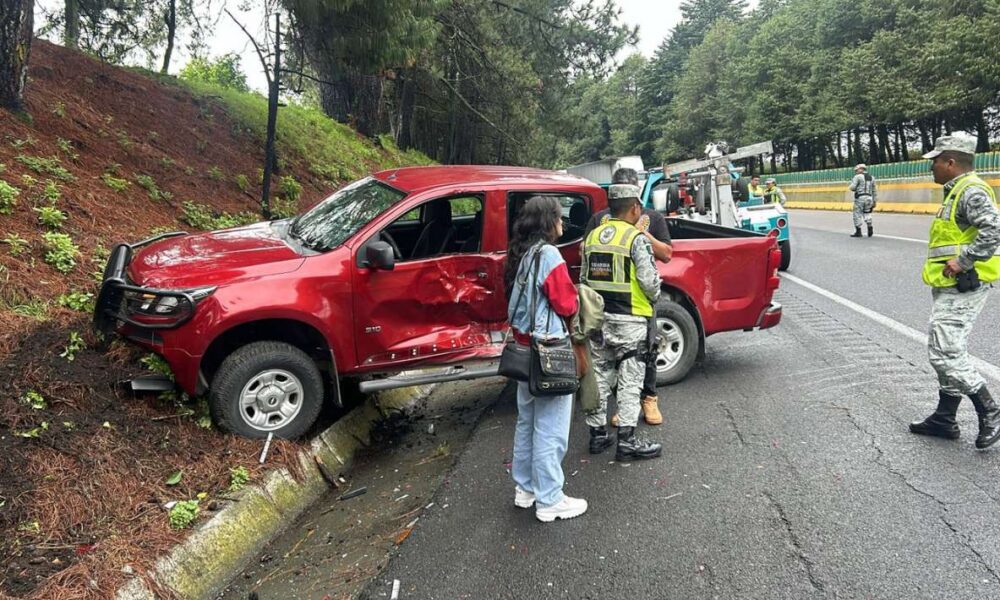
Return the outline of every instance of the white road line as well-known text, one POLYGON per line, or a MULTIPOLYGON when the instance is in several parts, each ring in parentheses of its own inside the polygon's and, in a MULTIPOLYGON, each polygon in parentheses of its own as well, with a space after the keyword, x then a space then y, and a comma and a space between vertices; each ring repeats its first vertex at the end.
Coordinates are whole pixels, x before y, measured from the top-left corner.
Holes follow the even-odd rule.
MULTIPOLYGON (((927 334, 916 330, 893 319, 809 282, 787 273, 781 273, 781 278, 797 284, 823 296, 868 318, 922 345, 927 345, 927 334)), ((1000 382, 1000 367, 970 354, 970 359, 974 367, 983 375, 1000 382)))
MULTIPOLYGON (((922 244, 926 246, 928 242, 927 240, 922 240, 914 238, 905 237, 888 235, 877 233, 875 237, 911 242, 922 244)), ((806 229, 831 233, 842 233, 838 230, 831 230, 823 228, 801 225, 795 225, 796 228, 806 229)))

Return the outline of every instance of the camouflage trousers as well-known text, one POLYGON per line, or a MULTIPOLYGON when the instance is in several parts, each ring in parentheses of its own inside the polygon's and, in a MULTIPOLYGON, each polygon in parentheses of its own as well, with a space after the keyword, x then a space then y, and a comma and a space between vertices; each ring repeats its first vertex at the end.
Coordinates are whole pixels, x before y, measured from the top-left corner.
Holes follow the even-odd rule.
POLYGON ((873 200, 872 196, 862 196, 858 198, 855 198, 853 206, 853 221, 854 227, 858 228, 861 227, 863 220, 867 225, 872 225, 872 212, 867 212, 873 200))
POLYGON ((609 398, 616 397, 620 427, 633 427, 637 425, 640 409, 640 394, 645 374, 644 358, 648 327, 647 321, 619 321, 606 319, 599 339, 592 341, 593 367, 597 382, 599 395, 599 407, 586 413, 587 426, 598 427, 607 425, 607 414, 609 398))
POLYGON ((930 363, 937 373, 940 389, 950 395, 959 396, 977 392, 986 381, 972 364, 968 352, 968 337, 977 318, 986 303, 990 289, 990 285, 984 285, 977 290, 959 294, 954 288, 932 289, 933 305, 930 319, 928 341, 928 351, 930 363))

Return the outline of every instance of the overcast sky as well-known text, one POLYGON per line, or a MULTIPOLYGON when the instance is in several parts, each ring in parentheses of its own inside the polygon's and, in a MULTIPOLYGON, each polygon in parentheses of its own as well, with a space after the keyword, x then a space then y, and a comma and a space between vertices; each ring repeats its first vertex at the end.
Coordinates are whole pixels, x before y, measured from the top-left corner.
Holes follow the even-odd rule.
MULTIPOLYGON (((680 0, 616 0, 622 11, 622 18, 626 23, 639 26, 639 42, 635 48, 626 49, 619 58, 637 50, 647 57, 651 56, 670 30, 680 19, 680 0)), ((251 87, 262 92, 266 89, 265 79, 259 60, 244 34, 228 16, 222 15, 215 28, 215 34, 210 42, 209 51, 213 58, 233 51, 242 57, 242 65, 251 87)), ((258 39, 262 39, 262 11, 240 13, 235 7, 240 3, 236 0, 226 0, 225 4, 258 39)), ((170 71, 176 74, 188 59, 182 41, 175 52, 170 71)), ((64 0, 36 0, 36 15, 40 16, 42 8, 51 11, 60 9, 64 0)), ((756 6, 758 0, 749 0, 750 8, 756 6)))

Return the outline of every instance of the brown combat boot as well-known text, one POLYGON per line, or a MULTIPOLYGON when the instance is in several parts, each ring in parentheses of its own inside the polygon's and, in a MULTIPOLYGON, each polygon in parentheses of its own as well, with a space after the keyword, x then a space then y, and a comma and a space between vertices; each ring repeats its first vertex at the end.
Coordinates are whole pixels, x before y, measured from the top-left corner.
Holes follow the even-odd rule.
POLYGON ((661 413, 658 408, 658 400, 657 396, 644 396, 641 401, 641 410, 647 424, 652 425, 657 425, 662 424, 663 418, 661 413))

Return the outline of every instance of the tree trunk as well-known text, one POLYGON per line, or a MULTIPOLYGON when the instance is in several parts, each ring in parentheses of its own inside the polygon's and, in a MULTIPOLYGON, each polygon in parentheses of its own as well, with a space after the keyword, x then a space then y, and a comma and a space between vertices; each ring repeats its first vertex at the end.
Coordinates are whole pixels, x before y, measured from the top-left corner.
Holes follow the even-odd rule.
POLYGON ((416 82, 414 81, 415 71, 408 69, 403 72, 401 85, 400 114, 396 141, 399 148, 405 150, 410 149, 414 143, 413 121, 416 99, 416 82))
POLYGON ((951 126, 947 119, 943 119, 943 124, 944 130, 946 135, 952 135, 953 131, 951 126))
POLYGON ((901 159, 904 161, 909 161, 910 159, 908 147, 908 141, 904 123, 899 123, 897 130, 898 135, 897 140, 901 155, 901 159))
POLYGON ((0 4, 0 107, 19 112, 25 109, 23 98, 33 30, 33 18, 34 0, 3 0, 0 4))
POLYGON ((871 163, 875 164, 881 162, 881 152, 876 137, 877 135, 875 125, 869 125, 868 129, 869 141, 869 158, 871 163))
POLYGON ((271 78, 268 100, 268 115, 265 148, 265 158, 261 202, 261 213, 264 219, 270 220, 271 216, 270 189, 271 175, 277 163, 275 148, 276 128, 281 67, 280 24, 280 14, 275 14, 275 42, 273 74, 271 78))
POLYGON ((776 156, 778 152, 778 146, 774 145, 773 151, 770 156, 770 170, 772 174, 777 173, 777 164, 776 156))
POLYGON ((984 114, 984 110, 978 110, 976 117, 976 127, 978 140, 976 152, 987 152, 990 150, 989 137, 989 129, 984 114))
POLYGON ((860 128, 856 128, 854 131, 854 146, 855 164, 861 163, 865 163, 865 156, 863 152, 862 139, 862 133, 860 128))
POLYGON ((64 28, 64 45, 69 48, 74 49, 78 49, 79 43, 79 0, 65 0, 65 4, 64 17, 65 21, 64 28))
MULTIPOLYGON (((836 135, 836 151, 837 161, 838 167, 844 167, 844 158, 842 142, 841 138, 841 134, 839 131, 836 135)), ((849 131, 848 133, 848 147, 849 145, 849 131)))
POLYGON ((169 0, 167 11, 164 17, 165 23, 167 27, 167 44, 160 73, 166 75, 168 72, 174 45, 176 29, 176 0, 169 0))
POLYGON ((919 131, 921 142, 922 153, 928 153, 932 148, 932 142, 929 130, 924 120, 917 120, 917 126, 919 131))
POLYGON ((896 160, 889 138, 887 126, 883 124, 879 124, 876 128, 877 135, 879 140, 879 144, 881 152, 880 156, 881 162, 890 162, 896 160))

